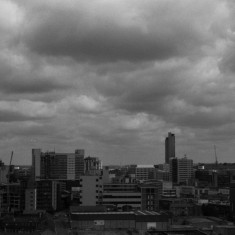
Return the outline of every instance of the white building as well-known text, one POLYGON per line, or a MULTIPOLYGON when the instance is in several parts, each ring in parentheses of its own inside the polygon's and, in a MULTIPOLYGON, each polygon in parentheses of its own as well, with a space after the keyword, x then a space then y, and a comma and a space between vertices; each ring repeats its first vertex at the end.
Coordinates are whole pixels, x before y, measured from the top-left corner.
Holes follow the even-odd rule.
POLYGON ((154 177, 154 172, 155 170, 154 165, 137 165, 136 170, 136 179, 139 180, 144 180, 153 179, 154 177))

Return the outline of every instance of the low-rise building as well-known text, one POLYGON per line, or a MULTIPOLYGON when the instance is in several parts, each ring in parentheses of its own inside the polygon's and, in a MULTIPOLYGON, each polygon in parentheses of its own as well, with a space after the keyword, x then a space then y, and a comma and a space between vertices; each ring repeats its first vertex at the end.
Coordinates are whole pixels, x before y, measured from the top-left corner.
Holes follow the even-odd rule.
POLYGON ((155 170, 154 165, 137 165, 136 170, 136 179, 142 181, 152 179, 154 179, 154 172, 155 170))
POLYGON ((25 211, 29 212, 32 211, 36 211, 37 207, 37 189, 33 188, 29 188, 25 190, 25 211))
POLYGON ((167 198, 169 199, 161 199, 159 202, 159 206, 160 210, 166 211, 170 211, 171 212, 173 216, 191 216, 200 215, 201 211, 200 210, 200 206, 199 206, 195 203, 193 199, 184 199, 176 198, 178 199, 173 199, 167 198))
POLYGON ((58 209, 60 205, 60 183, 56 181, 48 180, 40 180, 42 181, 37 181, 36 188, 36 192, 37 210, 40 210, 53 211, 58 209))
POLYGON ((154 179, 161 180, 169 182, 170 180, 170 172, 165 170, 161 170, 156 168, 154 172, 154 179))
POLYGON ((177 198, 177 189, 175 188, 170 188, 172 189, 169 188, 165 188, 167 189, 163 189, 162 192, 161 198, 177 198))
POLYGON ((141 194, 140 187, 135 183, 115 183, 117 184, 111 183, 107 184, 103 184, 103 205, 107 206, 108 208, 112 208, 116 210, 122 210, 141 209, 141 194))
POLYGON ((151 229, 162 230, 166 230, 170 223, 170 218, 165 214, 149 211, 133 211, 131 212, 95 212, 93 213, 89 212, 83 213, 85 212, 74 212, 70 214, 71 220, 71 226, 73 230, 79 229, 80 230, 98 230, 127 229, 136 229, 142 231, 146 231, 151 229))

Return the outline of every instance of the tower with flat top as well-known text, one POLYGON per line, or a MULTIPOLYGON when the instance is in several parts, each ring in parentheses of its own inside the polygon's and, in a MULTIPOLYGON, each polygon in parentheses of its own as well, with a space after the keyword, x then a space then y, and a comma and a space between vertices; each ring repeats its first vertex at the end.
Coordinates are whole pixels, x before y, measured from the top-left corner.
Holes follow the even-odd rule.
POLYGON ((168 137, 166 137, 165 142, 165 163, 169 164, 170 160, 169 162, 170 158, 175 158, 175 134, 174 134, 170 132, 168 133, 168 137))

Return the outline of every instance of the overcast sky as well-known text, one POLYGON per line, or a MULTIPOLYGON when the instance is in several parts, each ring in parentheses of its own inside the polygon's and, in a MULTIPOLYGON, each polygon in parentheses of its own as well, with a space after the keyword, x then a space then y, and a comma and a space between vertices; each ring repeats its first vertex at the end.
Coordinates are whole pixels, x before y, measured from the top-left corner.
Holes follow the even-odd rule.
POLYGON ((72 152, 76 149, 85 149, 86 156, 100 157, 104 165, 132 163, 143 164, 155 164, 164 162, 164 142, 168 132, 173 132, 176 136, 176 155, 181 158, 185 154, 196 162, 215 162, 214 145, 216 145, 219 162, 234 162, 235 146, 235 2, 227 0, 94 0, 87 1, 81 0, 0 0, 0 158, 8 165, 11 151, 14 150, 13 164, 31 164, 31 148, 40 148, 45 151, 54 149, 58 152, 72 152))

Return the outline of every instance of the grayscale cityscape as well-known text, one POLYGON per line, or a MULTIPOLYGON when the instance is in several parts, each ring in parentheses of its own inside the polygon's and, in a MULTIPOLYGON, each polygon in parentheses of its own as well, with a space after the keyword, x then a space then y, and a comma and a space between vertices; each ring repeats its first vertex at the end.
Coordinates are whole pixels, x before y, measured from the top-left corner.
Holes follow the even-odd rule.
POLYGON ((0 0, 0 235, 170 235, 235 235, 235 1, 230 0, 5 0, 0 0))
POLYGON ((1 212, 0 229, 4 232, 39 234, 234 234, 235 230, 234 222, 235 216, 235 163, 220 163, 217 157, 216 146, 214 146, 214 163, 195 163, 188 156, 176 157, 175 151, 177 136, 173 133, 169 132, 165 139, 165 162, 160 164, 144 165, 106 165, 97 157, 85 156, 85 149, 76 149, 68 153, 49 151, 44 152, 40 149, 32 149, 32 166, 13 165, 14 152, 11 153, 9 166, 1 161, 1 181, 0 202, 1 212))

